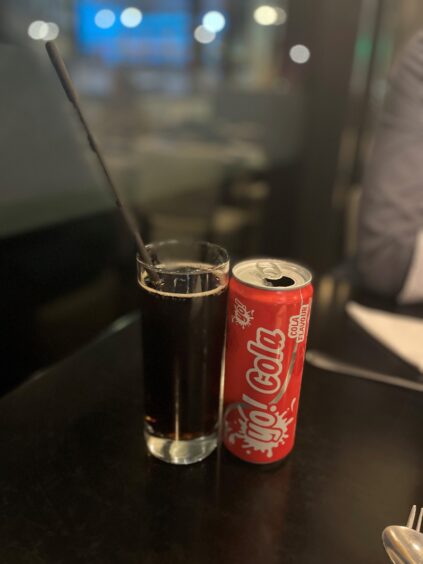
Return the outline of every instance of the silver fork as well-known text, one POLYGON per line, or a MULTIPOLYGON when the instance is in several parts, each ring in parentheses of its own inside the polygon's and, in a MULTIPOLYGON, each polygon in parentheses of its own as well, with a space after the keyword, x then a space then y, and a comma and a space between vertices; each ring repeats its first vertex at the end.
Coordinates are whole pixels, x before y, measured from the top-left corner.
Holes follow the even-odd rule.
POLYGON ((416 505, 413 505, 408 518, 406 526, 390 526, 385 529, 382 534, 382 540, 386 551, 394 564, 423 564, 423 533, 420 532, 423 519, 423 506, 420 510, 415 529, 413 527, 417 509, 416 505))
MULTIPOLYGON (((416 505, 413 505, 410 512, 407 522, 406 527, 413 529, 413 526, 415 518, 417 508, 416 505)), ((423 506, 420 510, 419 516, 417 521, 415 531, 420 532, 423 519, 423 506)))

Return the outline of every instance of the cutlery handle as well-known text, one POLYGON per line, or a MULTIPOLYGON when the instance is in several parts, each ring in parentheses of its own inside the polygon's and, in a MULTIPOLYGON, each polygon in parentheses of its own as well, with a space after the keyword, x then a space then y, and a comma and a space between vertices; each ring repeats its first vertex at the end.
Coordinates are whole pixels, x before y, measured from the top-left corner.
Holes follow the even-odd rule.
POLYGON ((306 360, 312 365, 321 369, 369 380, 381 383, 404 388, 419 392, 423 392, 423 383, 415 382, 394 376, 359 367, 352 364, 337 360, 328 355, 316 350, 311 350, 306 353, 306 360))

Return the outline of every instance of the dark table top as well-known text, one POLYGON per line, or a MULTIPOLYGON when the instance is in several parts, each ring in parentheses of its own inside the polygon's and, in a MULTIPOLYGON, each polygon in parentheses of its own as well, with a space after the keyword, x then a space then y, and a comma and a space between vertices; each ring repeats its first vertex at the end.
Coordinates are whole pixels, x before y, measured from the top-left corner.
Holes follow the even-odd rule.
MULTIPOLYGON (((148 455, 143 442, 138 319, 134 316, 119 321, 101 338, 62 363, 37 376, 0 401, 0 562, 5 564, 72 563, 76 562, 137 564, 198 563, 337 563, 384 563, 388 561, 381 543, 381 531, 389 524, 404 523, 412 503, 423 505, 423 394, 305 367, 296 445, 290 457, 278 467, 257 467, 234 459, 221 448, 203 462, 187 467, 176 467, 159 462, 148 455)), ((344 316, 343 305, 350 294, 349 286, 329 278, 318 286, 310 344, 336 353, 339 357, 416 379, 415 371, 378 345, 344 316)))

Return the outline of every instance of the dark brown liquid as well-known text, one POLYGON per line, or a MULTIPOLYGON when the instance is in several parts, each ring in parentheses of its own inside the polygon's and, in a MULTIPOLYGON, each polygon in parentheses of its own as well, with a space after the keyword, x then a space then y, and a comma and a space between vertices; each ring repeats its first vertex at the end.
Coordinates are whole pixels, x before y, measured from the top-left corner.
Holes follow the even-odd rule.
MULTIPOLYGON (((151 432, 157 436, 184 440, 211 434, 215 430, 218 416, 220 379, 226 315, 227 287, 222 287, 222 282, 212 274, 205 273, 199 277, 195 277, 195 287, 189 290, 198 293, 193 297, 186 297, 182 294, 178 294, 178 282, 170 277, 172 286, 161 288, 161 291, 176 292, 171 295, 162 294, 144 288, 150 284, 147 279, 140 285, 144 376, 145 410, 146 422, 151 432)), ((186 273, 187 267, 182 267, 181 271, 186 273)))

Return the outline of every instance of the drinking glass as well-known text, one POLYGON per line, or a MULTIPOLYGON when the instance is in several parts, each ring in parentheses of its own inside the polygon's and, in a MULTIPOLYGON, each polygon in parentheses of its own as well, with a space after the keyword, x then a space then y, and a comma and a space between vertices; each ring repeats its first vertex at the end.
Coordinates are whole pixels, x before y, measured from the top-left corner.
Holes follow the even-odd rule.
POLYGON ((145 418, 144 433, 147 446, 151 454, 164 461, 176 464, 189 464, 202 460, 216 448, 223 350, 225 331, 229 258, 225 249, 207 242, 187 242, 174 240, 148 244, 147 248, 154 265, 145 264, 141 258, 137 258, 141 308, 145 418))

